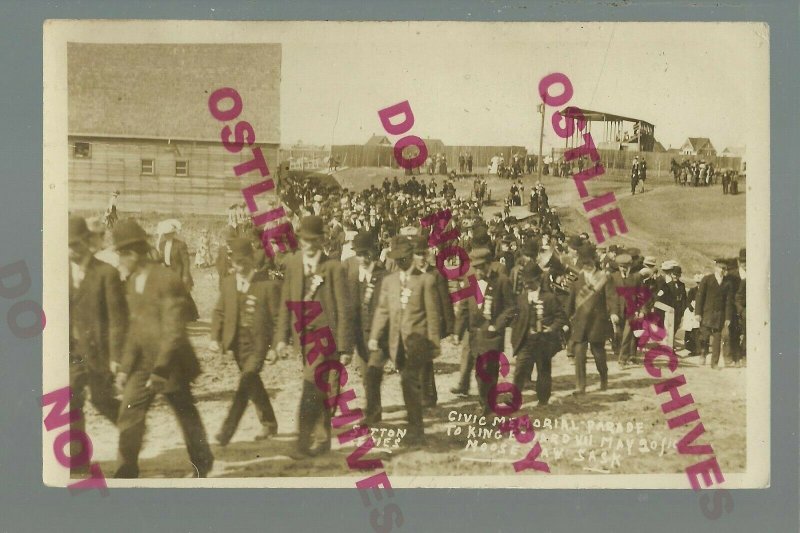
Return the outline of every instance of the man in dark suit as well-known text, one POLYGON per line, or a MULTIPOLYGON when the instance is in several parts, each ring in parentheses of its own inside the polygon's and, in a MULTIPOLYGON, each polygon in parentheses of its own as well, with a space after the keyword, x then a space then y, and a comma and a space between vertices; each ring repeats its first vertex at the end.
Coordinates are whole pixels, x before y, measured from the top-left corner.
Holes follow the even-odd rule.
POLYGON ((438 355, 440 347, 440 323, 438 297, 435 279, 430 275, 419 272, 413 265, 413 245, 409 238, 400 236, 393 242, 390 256, 396 263, 398 270, 385 277, 381 286, 379 302, 374 314, 368 345, 368 350, 378 350, 380 338, 388 331, 389 356, 401 374, 401 385, 407 412, 408 434, 405 441, 412 447, 424 444, 421 377, 424 365, 438 355))
MULTIPOLYGON (((516 312, 516 304, 510 280, 506 275, 490 268, 491 251, 485 248, 476 248, 469 253, 470 263, 475 272, 484 301, 479 305, 474 298, 467 299, 467 308, 459 317, 460 323, 455 326, 459 339, 465 330, 469 329, 469 373, 477 358, 488 351, 503 351, 505 328, 509 326, 516 312)), ((490 360, 486 366, 486 373, 489 377, 488 383, 476 375, 479 393, 479 398, 483 414, 487 415, 492 412, 488 399, 488 392, 497 382, 499 370, 499 360, 490 360)))
POLYGON ((84 389, 88 386, 92 403, 99 412, 113 423, 117 421, 120 402, 115 397, 114 384, 114 373, 120 363, 127 328, 128 316, 124 290, 119 273, 114 267, 93 257, 89 244, 90 232, 84 219, 80 217, 69 217, 69 317, 71 386, 73 394, 73 408, 82 409, 85 401, 84 389))
POLYGON ((191 295, 191 291, 193 287, 193 281, 190 269, 190 261, 187 244, 176 237, 177 227, 177 221, 169 220, 164 222, 162 228, 164 232, 158 244, 158 252, 164 265, 176 274, 183 284, 186 290, 186 306, 187 320, 192 321, 197 320, 199 316, 196 304, 191 295))
POLYGON ((382 417, 381 396, 381 385, 383 377, 383 369, 388 356, 388 331, 380 337, 378 350, 370 351, 367 346, 383 280, 388 274, 386 270, 377 260, 379 253, 375 236, 372 232, 361 232, 354 237, 352 245, 355 256, 346 260, 347 265, 345 269, 350 297, 350 309, 352 313, 348 319, 353 325, 354 343, 359 366, 364 383, 366 399, 365 418, 364 423, 371 426, 380 421, 382 417))
POLYGON ((180 279, 166 267, 149 261, 147 235, 134 220, 122 220, 115 225, 113 232, 114 246, 119 255, 121 269, 130 273, 127 283, 127 297, 130 314, 130 322, 124 351, 117 377, 117 386, 122 389, 122 403, 118 419, 120 464, 115 474, 117 478, 134 478, 139 476, 138 458, 144 436, 146 414, 156 394, 162 393, 174 411, 184 436, 189 456, 199 477, 206 477, 213 464, 213 456, 209 447, 202 421, 196 408, 190 387, 191 382, 200 374, 200 366, 185 330, 186 323, 185 312, 186 290, 180 279))
POLYGON ((632 258, 630 254, 624 253, 616 256, 614 262, 617 266, 617 270, 611 274, 608 296, 609 316, 619 348, 618 359, 619 366, 624 367, 634 361, 636 353, 636 341, 630 323, 636 314, 632 311, 627 309, 626 299, 616 289, 621 288, 633 288, 641 284, 642 280, 638 272, 633 272, 631 268, 632 258))
MULTIPOLYGON (((429 255, 428 239, 423 235, 413 238, 414 252, 413 259, 415 268, 419 271, 433 277, 437 291, 438 312, 440 319, 440 341, 453 334, 455 317, 453 304, 450 298, 448 283, 446 278, 440 274, 436 266, 429 263, 429 255)), ((434 407, 438 400, 438 396, 435 382, 434 365, 432 359, 424 364, 422 378, 423 407, 434 407)))
POLYGON ((535 262, 528 262, 520 273, 525 290, 517 296, 517 314, 512 325, 512 345, 516 360, 513 381, 521 393, 535 365, 537 369, 536 393, 539 405, 547 405, 551 394, 552 383, 551 372, 551 359, 560 349, 560 330, 566 322, 566 316, 562 306, 551 292, 545 292, 541 290, 543 271, 535 262))
MULTIPOLYGON (((722 330, 730 326, 731 318, 734 308, 733 303, 734 295, 731 290, 731 283, 726 277, 728 267, 726 259, 720 258, 715 260, 714 272, 705 276, 700 283, 695 300, 695 313, 700 323, 702 336, 708 339, 711 347, 711 367, 716 369, 719 361, 722 330)), ((733 362, 726 361, 726 367, 733 362)))
POLYGON ((585 394, 586 384, 586 363, 587 343, 591 350, 600 376, 600 390, 606 390, 608 386, 608 371, 606 359, 605 342, 612 334, 612 327, 610 319, 610 303, 614 289, 613 284, 609 282, 607 274, 599 268, 594 251, 585 249, 580 250, 577 265, 580 271, 576 280, 571 287, 567 310, 572 329, 570 339, 575 360, 576 382, 576 394, 580 395, 585 394))
POLYGON ((740 327, 741 334, 739 344, 739 351, 740 357, 737 366, 745 366, 746 360, 746 249, 742 248, 739 252, 738 262, 740 282, 734 298, 735 309, 740 327))
POLYGON ((278 283, 268 279, 266 272, 255 271, 252 245, 249 239, 239 238, 231 242, 231 259, 235 273, 225 278, 220 295, 212 316, 210 351, 215 352, 231 351, 241 372, 239 384, 227 416, 216 438, 221 445, 228 445, 247 407, 248 399, 253 401, 263 429, 255 440, 266 439, 277 433, 278 424, 267 392, 259 375, 267 352, 271 347, 275 320, 277 316, 280 290, 278 283))
MULTIPOLYGON (((349 295, 341 263, 326 256, 321 249, 325 235, 323 218, 316 216, 308 216, 301 219, 297 233, 300 250, 286 259, 286 271, 282 287, 281 302, 275 335, 276 351, 280 354, 285 351, 288 342, 292 337, 302 356, 303 380, 298 419, 298 435, 294 457, 298 459, 309 456, 323 454, 330 450, 330 425, 331 411, 323 405, 327 396, 315 385, 315 372, 325 359, 319 355, 310 362, 307 356, 315 343, 302 344, 301 339, 304 335, 320 328, 329 327, 336 345, 336 352, 328 358, 342 359, 345 365, 353 346, 352 324, 348 320, 349 295), (322 312, 302 331, 295 330, 296 315, 288 306, 293 302, 307 302, 318 301, 322 312), (314 430, 319 429, 322 437, 316 443, 312 442, 314 430)), ((338 373, 332 370, 328 375, 333 397, 338 393, 338 373)))

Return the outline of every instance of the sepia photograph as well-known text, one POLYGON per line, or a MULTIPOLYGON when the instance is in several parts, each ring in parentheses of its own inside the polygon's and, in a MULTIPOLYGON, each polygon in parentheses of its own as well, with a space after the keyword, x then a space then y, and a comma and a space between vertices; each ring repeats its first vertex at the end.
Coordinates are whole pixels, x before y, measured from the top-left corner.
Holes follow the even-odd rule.
POLYGON ((769 32, 762 23, 216 22, 210 21, 47 21, 44 30, 44 306, 48 311, 43 358, 43 477, 47 484, 63 486, 101 481, 109 487, 353 487, 379 477, 393 487, 534 488, 760 488, 770 483, 769 194, 769 32), (53 443, 63 429, 70 429, 60 459, 53 443))

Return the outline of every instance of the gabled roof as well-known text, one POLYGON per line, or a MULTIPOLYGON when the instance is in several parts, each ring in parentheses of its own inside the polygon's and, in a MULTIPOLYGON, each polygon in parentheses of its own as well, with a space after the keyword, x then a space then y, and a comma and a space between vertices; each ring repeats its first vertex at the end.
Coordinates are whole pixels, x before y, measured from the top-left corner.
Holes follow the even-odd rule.
POLYGON ((733 146, 727 147, 722 151, 722 154, 729 155, 736 157, 743 157, 746 152, 746 147, 742 146, 733 146))
POLYGON ((687 142, 695 152, 704 151, 716 151, 712 144, 709 138, 701 137, 688 137, 687 142))
POLYGON ((209 113, 208 98, 216 90, 223 87, 234 87, 242 97, 243 110, 238 120, 246 120, 253 126, 259 143, 280 143, 280 104, 281 44, 108 44, 68 43, 68 134, 73 135, 219 141, 222 124, 209 113))
POLYGON ((375 135, 373 134, 364 145, 369 146, 392 146, 392 144, 386 135, 375 135))
POLYGON ((658 141, 654 141, 654 143, 652 151, 653 152, 663 153, 667 151, 662 144, 658 141))

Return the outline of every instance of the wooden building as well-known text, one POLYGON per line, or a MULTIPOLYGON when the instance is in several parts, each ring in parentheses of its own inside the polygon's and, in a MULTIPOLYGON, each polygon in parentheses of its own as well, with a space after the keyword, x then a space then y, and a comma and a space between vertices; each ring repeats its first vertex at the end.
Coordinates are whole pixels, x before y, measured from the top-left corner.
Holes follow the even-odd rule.
POLYGON ((97 44, 69 43, 68 48, 68 93, 69 193, 70 209, 103 211, 113 190, 121 191, 117 204, 121 212, 203 213, 224 215, 228 206, 242 201, 241 188, 262 179, 256 172, 241 178, 234 177, 233 167, 252 158, 252 150, 245 148, 238 154, 229 153, 221 144, 220 131, 224 125, 212 116, 208 108, 208 96, 221 87, 234 87, 242 97, 243 109, 237 120, 246 120, 253 126, 257 142, 252 146, 261 148, 270 167, 278 168, 278 149, 280 141, 281 44, 181 45, 143 44, 97 44))

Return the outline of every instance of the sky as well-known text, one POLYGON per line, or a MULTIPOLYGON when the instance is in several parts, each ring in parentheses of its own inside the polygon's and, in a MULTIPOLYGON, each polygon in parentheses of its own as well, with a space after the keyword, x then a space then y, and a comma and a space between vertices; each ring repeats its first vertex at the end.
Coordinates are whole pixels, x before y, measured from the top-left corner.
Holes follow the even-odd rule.
MULTIPOLYGON (((281 143, 362 144, 373 134, 383 134, 377 110, 408 99, 416 119, 409 133, 424 138, 439 138, 447 144, 505 145, 512 144, 538 148, 540 120, 535 108, 540 102, 538 81, 550 72, 562 72, 570 78, 575 93, 568 105, 640 118, 655 125, 655 138, 666 147, 678 147, 689 137, 709 137, 717 150, 760 141, 747 138, 755 102, 768 98, 768 32, 763 25, 739 23, 570 23, 539 24, 406 22, 357 24, 333 23, 329 25, 290 23, 265 41, 282 42, 281 143)), ((546 121, 544 147, 563 145, 546 121)))

